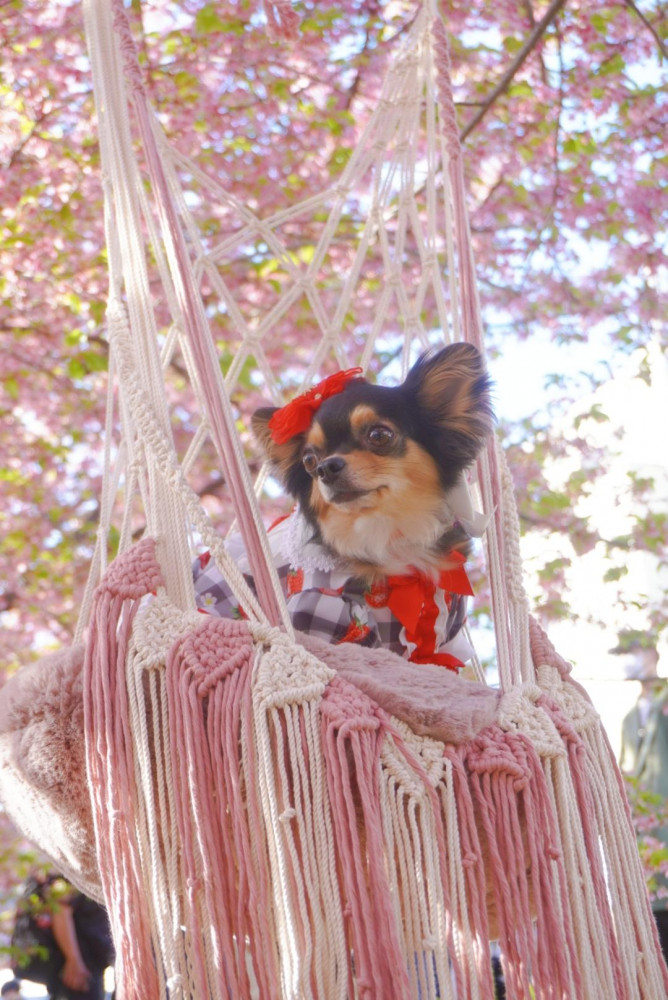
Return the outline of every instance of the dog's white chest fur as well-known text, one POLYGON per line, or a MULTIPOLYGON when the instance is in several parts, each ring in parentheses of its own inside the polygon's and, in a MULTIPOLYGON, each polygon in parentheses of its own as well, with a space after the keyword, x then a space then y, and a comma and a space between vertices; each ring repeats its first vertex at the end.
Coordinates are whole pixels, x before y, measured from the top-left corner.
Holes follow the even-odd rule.
POLYGON ((348 531, 337 534, 328 531, 326 525, 323 531, 323 540, 343 558, 376 566, 383 575, 403 574, 414 568, 428 572, 435 570, 439 557, 433 549, 448 526, 444 516, 439 517, 422 511, 414 516, 406 515, 399 524, 396 519, 377 512, 357 513, 348 526, 348 531))

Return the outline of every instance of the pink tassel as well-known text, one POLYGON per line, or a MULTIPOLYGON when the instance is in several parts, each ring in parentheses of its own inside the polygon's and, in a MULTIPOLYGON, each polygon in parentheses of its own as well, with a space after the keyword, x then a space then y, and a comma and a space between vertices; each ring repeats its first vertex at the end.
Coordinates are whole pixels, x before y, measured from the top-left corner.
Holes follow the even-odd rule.
POLYGON ((279 996, 278 959, 273 931, 269 920, 270 892, 264 858, 257 858, 257 831, 262 830, 254 772, 240 752, 242 721, 248 733, 252 731, 250 683, 254 651, 246 623, 205 617, 198 629, 177 643, 169 656, 167 670, 172 766, 175 777, 175 801, 183 858, 183 875, 189 902, 186 912, 188 943, 199 994, 204 997, 211 994, 201 942, 210 937, 219 958, 216 971, 221 989, 243 999, 252 997, 245 950, 238 942, 248 942, 261 996, 279 996))
POLYGON ((627 997, 627 989, 621 967, 621 958, 618 947, 610 907, 608 902, 605 878, 595 822, 595 809, 585 763, 586 749, 580 737, 562 711, 548 697, 542 696, 537 703, 551 719, 557 728, 567 750, 569 771, 578 806, 578 810, 593 887, 598 906, 599 923, 596 934, 604 934, 605 949, 613 974, 615 985, 615 996, 623 1000, 627 997))
POLYGON ((388 1000, 409 994, 409 979, 396 929, 392 901, 384 870, 385 854, 378 785, 379 755, 384 734, 372 702, 340 678, 335 678, 328 686, 322 705, 323 739, 331 803, 343 889, 349 908, 348 931, 355 964, 355 978, 359 995, 367 1000, 388 1000))
POLYGON ((489 876, 493 885, 500 943, 505 959, 504 965, 509 995, 530 998, 534 988, 538 996, 567 1000, 582 993, 579 969, 573 966, 574 944, 565 894, 563 859, 556 846, 558 839, 552 805, 540 761, 526 737, 491 727, 470 744, 466 757, 478 815, 485 834, 489 856, 489 876), (535 912, 535 929, 532 921, 535 912))
MULTIPOLYGON (((464 876, 469 924, 472 938, 486 943, 491 937, 488 914, 487 886, 483 853, 478 833, 474 802, 471 793, 470 783, 464 762, 466 748, 449 745, 445 747, 445 757, 451 762, 456 804, 461 858, 464 876)), ((476 950, 476 984, 481 1000, 496 1000, 489 950, 484 946, 476 950)), ((473 986, 468 975, 467 963, 463 963, 466 980, 465 996, 473 995, 473 986)))
POLYGON ((129 716, 125 677, 125 660, 134 617, 143 596, 157 589, 162 582, 152 540, 145 540, 115 560, 98 588, 94 599, 84 667, 84 720, 87 758, 101 879, 117 954, 118 996, 126 1000, 143 1000, 160 994, 150 933, 146 896, 141 887, 139 851, 136 832, 133 749, 129 742, 129 716))
MULTIPOLYGON (((598 831, 595 825, 595 810, 591 790, 593 781, 599 780, 603 784, 613 778, 616 782, 616 789, 610 789, 611 794, 616 794, 624 809, 629 827, 632 831, 633 823, 622 776, 606 733, 600 723, 597 735, 600 746, 607 755, 609 767, 605 768, 606 778, 602 777, 605 761, 592 758, 581 738, 558 706, 545 696, 538 703, 552 719, 564 741, 568 753, 569 767, 578 805, 594 889, 599 906, 611 967, 618 996, 623 1000, 628 996, 626 981, 621 966, 621 958, 608 901, 598 839, 598 831), (592 775, 591 767, 597 768, 592 775)), ((565 683, 574 688, 589 702, 587 691, 571 677, 571 665, 558 652, 538 622, 530 616, 529 627, 531 654, 535 666, 548 665, 557 670, 565 683)), ((657 929, 648 898, 646 926, 651 935, 655 953, 660 961, 665 988, 668 994, 668 969, 663 961, 657 929)), ((645 946, 639 941, 639 950, 645 946)))

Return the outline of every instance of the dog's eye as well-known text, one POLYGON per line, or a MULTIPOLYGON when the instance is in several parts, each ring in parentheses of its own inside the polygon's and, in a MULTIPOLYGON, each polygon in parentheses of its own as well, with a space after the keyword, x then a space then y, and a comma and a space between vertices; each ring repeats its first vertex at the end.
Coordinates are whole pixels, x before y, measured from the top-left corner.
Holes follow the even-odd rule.
POLYGON ((376 448, 380 448, 388 446, 394 441, 395 435, 394 431, 389 427, 385 425, 374 425, 368 431, 366 436, 368 444, 372 447, 376 448))
POLYGON ((318 462, 317 456, 311 452, 306 452, 303 457, 302 460, 304 467, 309 474, 313 474, 317 466, 318 462))

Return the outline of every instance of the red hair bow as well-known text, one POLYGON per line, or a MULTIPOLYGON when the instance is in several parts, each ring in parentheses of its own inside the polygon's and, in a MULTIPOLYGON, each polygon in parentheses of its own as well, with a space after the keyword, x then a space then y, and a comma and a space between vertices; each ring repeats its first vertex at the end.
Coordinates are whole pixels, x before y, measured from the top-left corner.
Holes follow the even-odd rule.
POLYGON ((362 368, 356 367, 329 376, 275 412, 269 420, 268 425, 273 441, 280 445, 308 429, 315 413, 319 408, 324 400, 341 392, 351 380, 362 379, 362 368))

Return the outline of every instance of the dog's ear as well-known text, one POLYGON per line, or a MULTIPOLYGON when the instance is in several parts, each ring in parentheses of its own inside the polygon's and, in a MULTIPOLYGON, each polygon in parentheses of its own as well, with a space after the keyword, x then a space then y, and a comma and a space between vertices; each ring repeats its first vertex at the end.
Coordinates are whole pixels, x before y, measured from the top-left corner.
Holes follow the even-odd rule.
POLYGON ((297 434, 288 441, 279 445, 273 439, 269 426, 269 421, 278 408, 274 407, 263 407, 254 412, 251 419, 251 426, 254 436, 284 487, 291 487, 296 465, 301 472, 301 452, 304 441, 304 434, 297 434))
POLYGON ((455 439, 458 443, 457 449, 462 460, 473 461, 493 428, 494 418, 491 400, 491 383, 481 354, 472 344, 456 342, 435 353, 429 352, 422 356, 408 374, 405 385, 416 399, 421 417, 437 432, 455 439))

